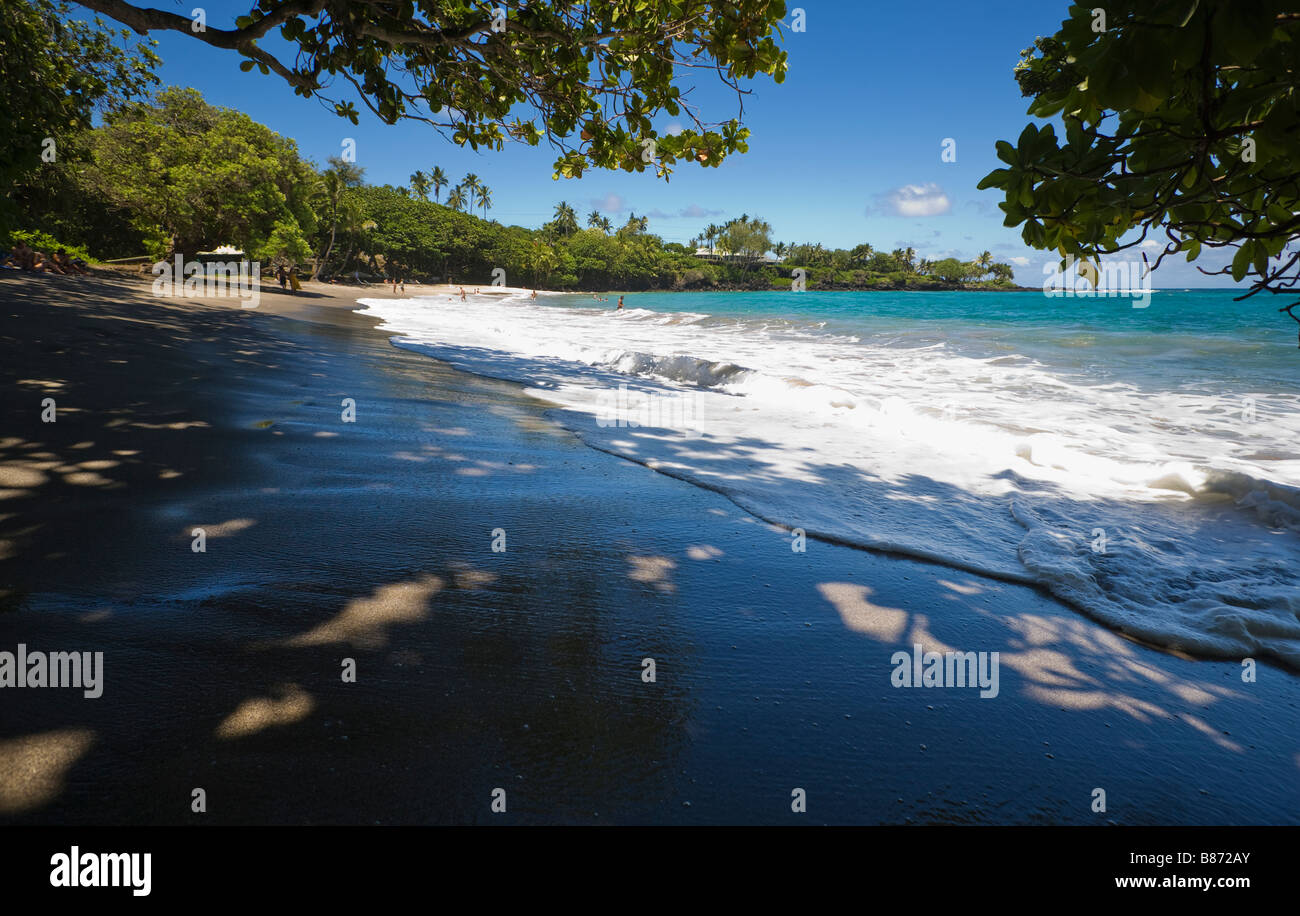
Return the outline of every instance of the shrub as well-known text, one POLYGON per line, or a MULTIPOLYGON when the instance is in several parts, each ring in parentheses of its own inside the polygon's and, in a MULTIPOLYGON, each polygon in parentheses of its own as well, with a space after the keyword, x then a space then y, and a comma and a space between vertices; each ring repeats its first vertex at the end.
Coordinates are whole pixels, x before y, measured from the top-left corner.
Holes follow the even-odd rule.
POLYGON ((47 255, 52 255, 62 248, 66 250, 70 258, 75 259, 79 258, 88 262, 92 260, 88 250, 81 246, 61 243, 45 232, 29 230, 12 230, 4 243, 10 247, 21 241, 25 243, 30 247, 47 255))

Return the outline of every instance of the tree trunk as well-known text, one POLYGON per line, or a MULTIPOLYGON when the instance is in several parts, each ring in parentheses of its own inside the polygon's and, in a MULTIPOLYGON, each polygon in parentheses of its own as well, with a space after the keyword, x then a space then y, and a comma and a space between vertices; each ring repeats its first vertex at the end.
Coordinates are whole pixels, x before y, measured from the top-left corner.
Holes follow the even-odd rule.
POLYGON ((318 280, 321 271, 327 262, 330 253, 334 244, 337 225, 337 214, 331 226, 330 240, 323 254, 315 267, 311 280, 315 281, 318 280))

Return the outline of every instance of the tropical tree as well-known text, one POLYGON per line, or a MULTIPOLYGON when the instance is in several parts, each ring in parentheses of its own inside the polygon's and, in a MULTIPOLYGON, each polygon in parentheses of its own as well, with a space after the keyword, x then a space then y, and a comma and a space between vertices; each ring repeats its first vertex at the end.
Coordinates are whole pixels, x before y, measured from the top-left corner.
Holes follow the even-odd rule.
POLYGON ((435 166, 432 171, 429 177, 429 181, 434 191, 435 202, 438 201, 441 188, 449 185, 449 180, 446 174, 441 167, 435 166))
MULTIPOLYGON (((1300 131, 1300 71, 1295 62, 1300 41, 1300 16, 1291 0, 1113 0, 1104 5, 1103 22, 1087 4, 1071 6, 1059 30, 1023 52, 1014 74, 1034 118, 1061 119, 1065 137, 1058 137, 1054 124, 1028 124, 1015 143, 998 141, 997 154, 1005 165, 986 176, 978 186, 1002 190, 1006 226, 1024 225, 1021 237, 1034 248, 1057 251, 1063 259, 1099 261, 1102 256, 1142 246, 1153 232, 1165 243, 1154 265, 1179 252, 1192 262, 1209 249, 1232 254, 1230 265, 1204 272, 1252 280, 1248 295, 1291 292, 1300 280, 1300 131)), ((1281 309, 1298 320, 1295 301, 1281 309)))
POLYGON ((578 225, 576 213, 568 203, 563 201, 556 205, 553 219, 551 224, 556 234, 562 237, 566 237, 578 231, 578 225))
POLYGON ((317 279, 326 266, 335 241, 335 237, 339 219, 340 200, 344 191, 361 183, 364 175, 364 169, 354 163, 338 157, 334 157, 328 160, 330 166, 322 175, 317 189, 324 194, 326 206, 325 218, 330 222, 330 233, 329 240, 324 250, 314 265, 312 279, 317 279))
POLYGON ((353 87, 365 107, 387 124, 406 118, 431 124, 462 145, 500 150, 508 139, 536 145, 545 139, 556 148, 555 177, 578 177, 590 167, 643 171, 649 166, 665 176, 679 160, 714 167, 734 152, 746 152, 748 132, 737 119, 706 124, 694 108, 682 106, 682 88, 673 81, 685 68, 714 70, 724 85, 733 90, 761 73, 783 81, 787 55, 777 46, 786 6, 782 0, 749 0, 715 15, 696 0, 589 0, 583 3, 531 3, 510 9, 507 28, 495 28, 495 7, 461 0, 422 0, 417 4, 290 0, 248 0, 248 13, 235 17, 234 28, 194 28, 190 15, 119 0, 80 0, 81 5, 116 19, 140 34, 170 30, 244 57, 238 66, 283 78, 300 96, 321 98, 355 125, 360 117, 353 100, 333 97, 332 86, 353 87), (652 127, 661 114, 690 118, 690 128, 661 136, 652 127), (655 139, 656 153, 651 164, 644 161, 642 139, 655 139))
POLYGON ((703 231, 703 237, 708 241, 710 254, 714 254, 715 249, 714 247, 715 241, 720 235, 722 231, 720 227, 715 224, 711 224, 703 231))
POLYGON ((117 107, 128 100, 143 98, 158 80, 151 70, 160 60, 147 43, 127 44, 128 31, 107 29, 97 16, 89 23, 73 17, 67 4, 50 0, 29 0, 25 3, 0 2, 0 86, 7 87, 0 99, 0 213, 0 234, 12 226, 19 206, 9 192, 25 176, 50 165, 49 156, 54 155, 54 164, 66 162, 77 148, 72 136, 89 128, 95 111, 117 107))
POLYGON ((348 247, 340 266, 340 271, 345 273, 349 261, 354 251, 365 244, 366 235, 378 226, 375 222, 365 217, 357 201, 347 200, 339 207, 338 227, 347 241, 348 247))
POLYGON ((421 199, 427 200, 431 186, 429 178, 422 170, 418 170, 409 177, 409 185, 413 193, 421 199))
POLYGON ((460 187, 464 189, 468 197, 469 204, 468 208, 471 213, 475 207, 477 195, 482 185, 478 176, 474 173, 468 173, 462 181, 460 187))
POLYGON ((994 261, 991 252, 985 250, 973 262, 979 276, 984 276, 991 272, 994 261))
POLYGON ((138 224, 151 226, 171 241, 173 251, 187 253, 224 243, 240 245, 247 251, 258 251, 276 229, 296 225, 306 236, 314 233, 317 220, 311 200, 318 187, 315 171, 299 156, 296 145, 240 112, 209 106, 195 90, 171 88, 159 93, 152 104, 134 103, 107 114, 104 126, 91 133, 92 168, 87 169, 87 181, 107 200, 131 212, 138 224))
POLYGON ((459 211, 463 210, 466 204, 466 196, 462 186, 457 186, 450 191, 446 205, 455 211, 459 211))
POLYGON ((482 209, 484 214, 484 219, 486 219, 487 212, 492 206, 491 189, 484 185, 480 185, 479 192, 479 205, 482 209))
POLYGON ((870 262, 875 254, 875 249, 868 243, 862 243, 854 247, 850 252, 853 262, 859 264, 866 264, 870 262))

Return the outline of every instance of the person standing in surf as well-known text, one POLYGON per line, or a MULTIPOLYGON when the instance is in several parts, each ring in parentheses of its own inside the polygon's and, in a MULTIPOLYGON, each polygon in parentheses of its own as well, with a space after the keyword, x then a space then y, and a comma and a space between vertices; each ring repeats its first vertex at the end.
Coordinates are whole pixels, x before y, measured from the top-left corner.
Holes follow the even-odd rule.
POLYGON ((620 310, 624 309, 624 296, 620 295, 616 308, 616 310, 620 310))

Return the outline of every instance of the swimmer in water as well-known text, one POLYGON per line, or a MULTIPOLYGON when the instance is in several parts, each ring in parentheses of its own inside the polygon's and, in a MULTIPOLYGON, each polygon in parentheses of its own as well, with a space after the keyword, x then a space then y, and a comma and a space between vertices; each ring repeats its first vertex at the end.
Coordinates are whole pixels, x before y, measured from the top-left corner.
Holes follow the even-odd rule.
POLYGON ((624 309, 624 298, 621 294, 620 296, 615 310, 620 310, 624 309))

